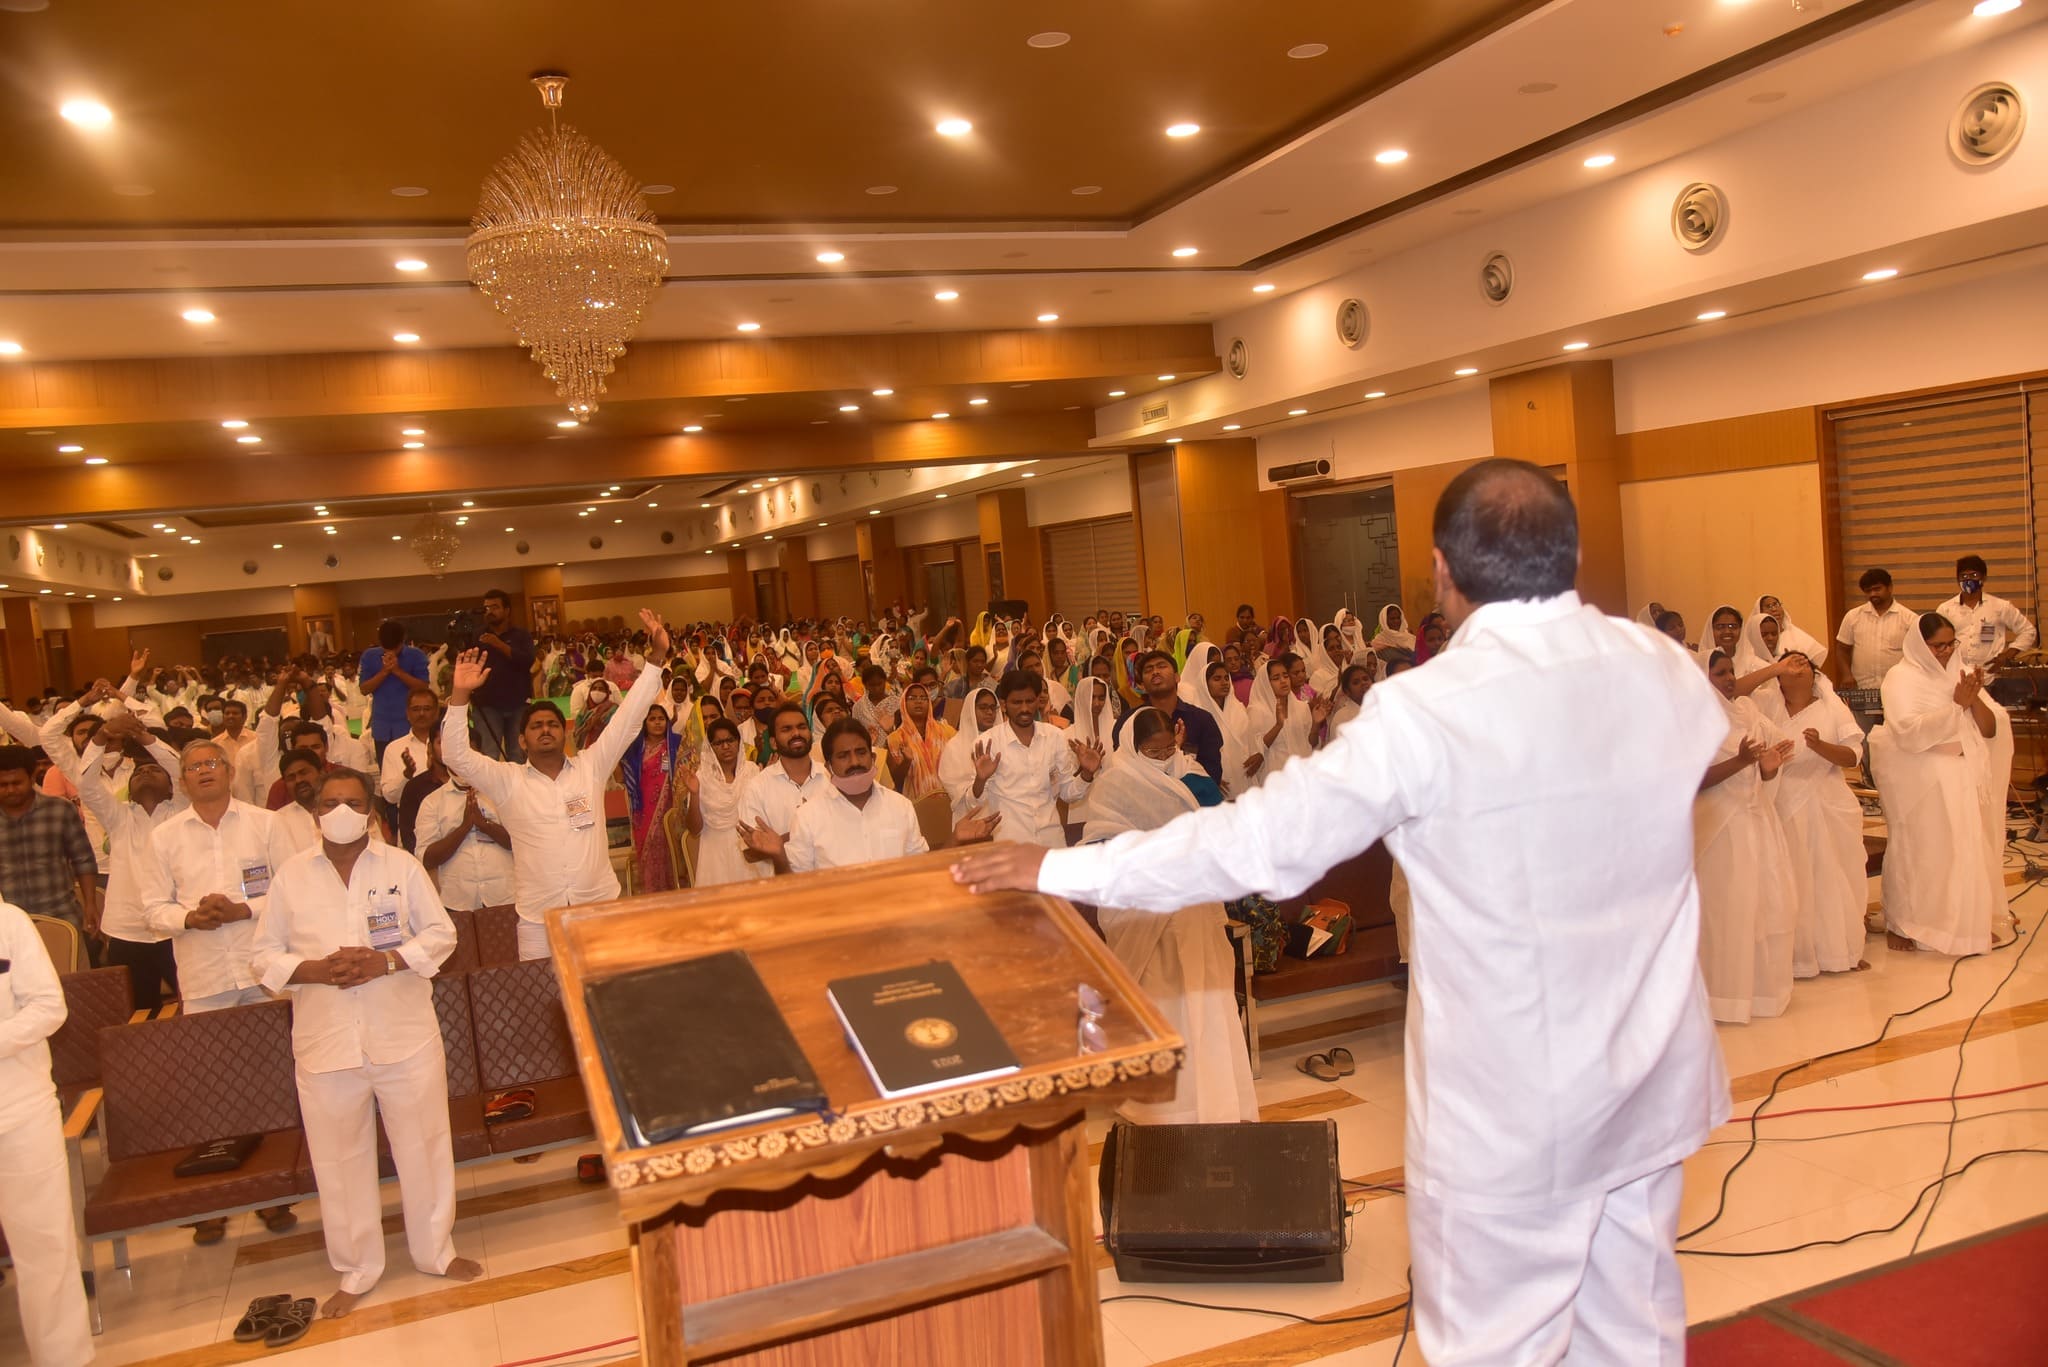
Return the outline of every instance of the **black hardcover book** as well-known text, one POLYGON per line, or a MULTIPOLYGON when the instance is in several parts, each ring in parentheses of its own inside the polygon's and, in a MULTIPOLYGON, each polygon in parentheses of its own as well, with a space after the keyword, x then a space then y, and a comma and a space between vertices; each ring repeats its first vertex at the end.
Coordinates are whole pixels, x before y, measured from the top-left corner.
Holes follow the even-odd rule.
POLYGON ((640 1148, 704 1132, 828 1108, 828 1101, 810 1065, 745 952, 736 950, 625 973, 586 985, 584 998, 603 1062, 619 1104, 627 1144, 640 1148))
POLYGON ((829 982, 828 994, 850 1040, 883 1098, 891 1098, 1016 1072, 1020 1064, 1001 1034, 949 961, 931 962, 829 982))

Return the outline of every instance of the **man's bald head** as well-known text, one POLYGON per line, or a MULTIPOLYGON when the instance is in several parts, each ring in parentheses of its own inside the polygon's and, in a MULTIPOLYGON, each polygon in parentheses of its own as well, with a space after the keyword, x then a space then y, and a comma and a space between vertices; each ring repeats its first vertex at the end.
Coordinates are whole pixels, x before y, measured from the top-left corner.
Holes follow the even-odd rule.
POLYGON ((1507 600, 1549 598, 1573 589, 1580 557, 1575 509, 1563 485, 1538 466, 1521 461, 1489 458, 1460 474, 1444 490, 1434 512, 1433 541, 1457 590, 1474 605, 1507 600))

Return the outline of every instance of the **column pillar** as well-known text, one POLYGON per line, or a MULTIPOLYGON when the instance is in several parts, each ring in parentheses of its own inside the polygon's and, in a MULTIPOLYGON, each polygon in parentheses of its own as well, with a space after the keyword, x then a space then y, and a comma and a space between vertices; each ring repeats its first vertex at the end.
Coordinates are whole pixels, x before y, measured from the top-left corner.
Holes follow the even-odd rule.
MULTIPOLYGON (((984 570, 988 569, 990 552, 1001 553, 1002 598, 1026 601, 1034 618, 1041 621, 1047 611, 1049 599, 1039 538, 1029 523, 1026 493, 1020 487, 978 494, 977 507, 984 570)), ((997 596, 991 579, 989 597, 997 596)))
MULTIPOLYGON (((1493 380, 1490 387, 1494 454, 1548 467, 1560 466, 1578 513, 1581 556, 1578 590, 1583 598, 1609 613, 1627 616, 1619 495, 1620 473, 1615 428, 1611 361, 1574 361, 1493 380)), ((1407 555, 1404 528, 1404 580, 1407 555)))
POLYGON ((857 552, 867 596, 867 616, 872 622, 882 609, 900 598, 907 600, 903 559, 898 549, 893 519, 869 518, 856 524, 857 552))
POLYGON ((50 686, 41 640, 42 630, 37 606, 31 599, 11 598, 4 601, 4 638, 7 692, 19 703, 32 694, 42 693, 50 686))
POLYGON ((732 603, 731 611, 727 619, 729 623, 744 617, 753 617, 755 606, 751 574, 747 566, 746 552, 742 549, 731 549, 726 554, 726 576, 732 603))
POLYGON ((777 541, 778 567, 782 574, 787 614, 791 620, 815 618, 818 614, 815 578, 808 556, 807 538, 798 537, 777 541))

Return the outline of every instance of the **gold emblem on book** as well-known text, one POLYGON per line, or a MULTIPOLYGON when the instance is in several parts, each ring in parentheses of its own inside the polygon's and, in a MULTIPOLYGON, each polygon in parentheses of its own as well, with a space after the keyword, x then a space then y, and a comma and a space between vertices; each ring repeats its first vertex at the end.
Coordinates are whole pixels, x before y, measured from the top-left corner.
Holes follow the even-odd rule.
POLYGON ((915 1019, 905 1027, 905 1037, 912 1044, 924 1049, 933 1050, 945 1048, 958 1039, 958 1028, 949 1020, 933 1017, 915 1019))

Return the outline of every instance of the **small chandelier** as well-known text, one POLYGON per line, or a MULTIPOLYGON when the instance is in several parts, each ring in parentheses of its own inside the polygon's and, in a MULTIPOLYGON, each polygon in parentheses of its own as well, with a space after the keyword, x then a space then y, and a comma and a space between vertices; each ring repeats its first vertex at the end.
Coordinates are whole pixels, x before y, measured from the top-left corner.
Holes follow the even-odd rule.
POLYGON ((442 577, 461 545, 461 537, 457 530, 430 510, 414 524, 410 537, 410 548, 436 577, 442 577))
POLYGON ((550 115, 548 128, 527 133, 484 181, 466 252, 470 279, 511 325, 577 419, 588 418, 669 265, 665 238, 636 181, 607 153, 572 128, 555 124, 568 78, 556 73, 532 78, 550 115))

